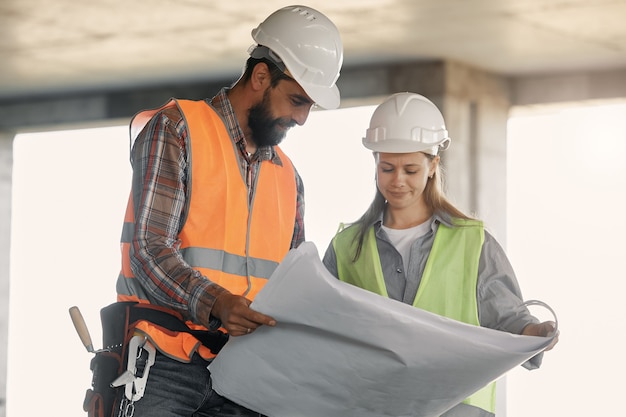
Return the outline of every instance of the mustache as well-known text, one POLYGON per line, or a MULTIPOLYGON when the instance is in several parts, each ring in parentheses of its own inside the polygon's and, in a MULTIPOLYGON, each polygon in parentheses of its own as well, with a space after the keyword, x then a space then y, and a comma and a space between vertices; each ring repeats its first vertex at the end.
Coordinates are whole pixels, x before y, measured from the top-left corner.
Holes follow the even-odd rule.
POLYGON ((277 118, 279 119, 275 119, 274 122, 275 125, 279 125, 285 128, 291 128, 295 126, 297 124, 296 123, 293 119, 283 118, 277 118))

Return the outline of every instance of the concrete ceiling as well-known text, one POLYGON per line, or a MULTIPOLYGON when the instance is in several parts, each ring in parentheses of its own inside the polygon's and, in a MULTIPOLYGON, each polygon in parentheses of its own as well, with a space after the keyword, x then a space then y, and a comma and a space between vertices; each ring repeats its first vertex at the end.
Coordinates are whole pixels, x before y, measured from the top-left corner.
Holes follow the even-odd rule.
MULTIPOLYGON (((9 99, 46 94, 158 84, 178 80, 216 79, 239 73, 252 41, 250 31, 268 14, 290 2, 272 0, 0 0, 0 98, 9 99)), ((498 74, 514 76, 626 68, 626 0, 309 0, 306 4, 327 14, 340 29, 345 49, 345 66, 424 59, 452 59, 498 74)))

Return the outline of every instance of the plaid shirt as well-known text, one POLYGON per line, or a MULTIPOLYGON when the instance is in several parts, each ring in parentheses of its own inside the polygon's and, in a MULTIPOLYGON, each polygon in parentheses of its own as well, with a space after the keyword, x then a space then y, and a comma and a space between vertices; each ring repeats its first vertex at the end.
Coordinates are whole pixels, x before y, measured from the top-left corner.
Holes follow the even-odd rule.
MULTIPOLYGON (((145 127, 133 145, 131 162, 133 167, 132 189, 135 206, 135 238, 131 247, 131 264, 136 277, 141 284, 151 303, 172 308, 193 322, 209 327, 211 309, 217 296, 226 290, 205 277, 184 262, 178 249, 179 243, 178 235, 186 218, 185 207, 187 196, 186 184, 189 170, 186 146, 188 132, 184 119, 177 107, 172 107, 156 114, 145 127)), ((282 161, 272 147, 260 147, 252 157, 245 150, 246 141, 227 96, 227 89, 222 89, 211 101, 212 107, 220 114, 231 137, 240 151, 238 155, 241 170, 247 180, 249 195, 253 195, 256 176, 263 160, 282 165, 282 161)), ((304 188, 300 177, 296 172, 297 208, 291 247, 296 247, 304 241, 304 188)))

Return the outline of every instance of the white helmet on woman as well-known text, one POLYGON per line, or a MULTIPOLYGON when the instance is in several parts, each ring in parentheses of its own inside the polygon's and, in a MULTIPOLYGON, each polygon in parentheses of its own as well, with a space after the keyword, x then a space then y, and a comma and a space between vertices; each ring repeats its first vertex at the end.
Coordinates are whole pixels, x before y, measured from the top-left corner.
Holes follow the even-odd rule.
POLYGON ((365 147, 376 152, 398 153, 422 152, 437 156, 439 150, 446 150, 450 143, 443 116, 435 104, 425 97, 415 93, 404 92, 395 94, 388 98, 376 108, 371 118, 370 127, 366 130, 366 134, 362 141, 365 147))
POLYGON ((339 106, 340 94, 336 84, 343 61, 343 48, 338 29, 325 15, 309 7, 294 5, 279 9, 266 18, 258 27, 252 30, 252 37, 258 44, 251 47, 249 51, 251 56, 257 58, 264 57, 276 62, 280 69, 288 69, 288 74, 296 80, 310 97, 320 106, 327 109, 334 109, 339 106))

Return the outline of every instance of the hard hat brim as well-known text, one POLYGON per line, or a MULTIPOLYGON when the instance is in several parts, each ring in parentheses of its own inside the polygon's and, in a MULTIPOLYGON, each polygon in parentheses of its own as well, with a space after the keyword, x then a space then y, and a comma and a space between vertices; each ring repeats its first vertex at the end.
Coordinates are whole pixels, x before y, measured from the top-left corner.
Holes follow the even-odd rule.
POLYGON ((392 153, 404 153, 425 152, 435 156, 439 149, 445 150, 450 141, 449 137, 443 140, 435 143, 425 143, 408 141, 404 139, 387 139, 377 142, 368 141, 367 138, 363 138, 362 142, 365 147, 375 152, 392 153))
POLYGON ((340 93, 338 88, 335 83, 330 87, 322 87, 318 85, 303 83, 295 79, 305 91, 310 98, 319 106, 325 109, 330 110, 337 109, 340 104, 340 93))

